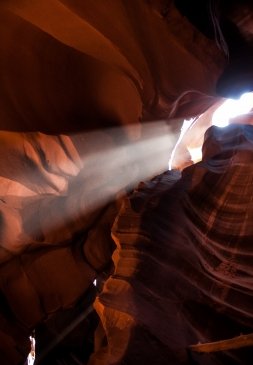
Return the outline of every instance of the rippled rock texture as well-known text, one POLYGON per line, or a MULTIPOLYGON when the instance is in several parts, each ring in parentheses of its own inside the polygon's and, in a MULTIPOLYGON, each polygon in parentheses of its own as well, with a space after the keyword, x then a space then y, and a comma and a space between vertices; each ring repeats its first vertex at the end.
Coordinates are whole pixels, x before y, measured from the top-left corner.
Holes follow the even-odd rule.
POLYGON ((253 156, 253 127, 249 125, 232 125, 225 128, 211 127, 206 133, 203 148, 203 161, 184 169, 180 178, 178 171, 167 172, 146 183, 141 183, 138 189, 125 201, 113 227, 112 234, 117 247, 113 255, 115 266, 114 274, 108 279, 101 294, 96 301, 95 305, 104 326, 108 342, 107 347, 102 348, 90 359, 90 364, 183 364, 229 364, 251 364, 253 356, 252 348, 201 355, 189 351, 189 346, 199 342, 217 341, 252 332, 253 328, 253 268, 252 264, 253 252, 252 240, 253 234, 252 222, 253 216, 252 160, 253 156))

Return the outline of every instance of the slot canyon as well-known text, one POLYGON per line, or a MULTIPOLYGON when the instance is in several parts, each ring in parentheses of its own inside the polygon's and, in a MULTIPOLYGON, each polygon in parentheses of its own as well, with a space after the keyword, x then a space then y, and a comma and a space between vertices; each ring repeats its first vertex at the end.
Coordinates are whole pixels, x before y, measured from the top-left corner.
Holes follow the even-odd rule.
POLYGON ((253 365, 253 4, 249 0, 1 0, 0 5, 0 329, 0 365, 253 365))

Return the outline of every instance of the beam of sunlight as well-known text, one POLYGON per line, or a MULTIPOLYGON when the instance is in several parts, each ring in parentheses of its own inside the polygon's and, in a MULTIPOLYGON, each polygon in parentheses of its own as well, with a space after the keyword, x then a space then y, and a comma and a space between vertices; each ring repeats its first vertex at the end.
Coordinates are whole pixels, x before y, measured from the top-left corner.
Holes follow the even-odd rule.
MULTIPOLYGON (((83 141, 84 148, 80 155, 81 165, 80 172, 73 178, 69 179, 68 188, 63 193, 57 195, 49 194, 36 198, 43 200, 43 206, 40 204, 40 215, 43 226, 42 228, 44 236, 51 235, 51 232, 58 232, 69 224, 73 227, 77 227, 83 228, 83 222, 90 217, 92 213, 111 201, 113 201, 132 189, 141 181, 150 179, 168 169, 168 160, 176 140, 176 135, 166 121, 156 121, 142 125, 142 137, 138 140, 127 141, 126 138, 122 138, 122 128, 109 130, 99 131, 100 135, 95 132, 72 136, 71 138, 83 141), (108 137, 109 143, 104 143, 108 137), (85 144, 89 145, 89 148, 85 148, 85 144)), ((29 230, 29 234, 36 235, 38 228, 30 225, 29 230)), ((136 126, 132 126, 133 130, 136 126)))

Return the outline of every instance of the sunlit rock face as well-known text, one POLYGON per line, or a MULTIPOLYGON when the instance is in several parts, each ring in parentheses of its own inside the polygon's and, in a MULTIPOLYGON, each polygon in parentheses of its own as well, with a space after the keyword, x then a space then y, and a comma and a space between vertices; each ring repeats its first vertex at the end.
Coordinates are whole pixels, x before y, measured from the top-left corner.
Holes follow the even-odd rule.
POLYGON ((202 161, 183 170, 182 176, 176 171, 167 172, 146 183, 141 183, 138 189, 125 201, 113 227, 113 237, 117 247, 113 257, 115 265, 114 274, 109 278, 95 304, 107 334, 108 344, 106 348, 98 349, 91 359, 89 364, 175 364, 252 364, 252 348, 201 355, 188 351, 189 345, 201 342, 217 341, 252 332, 253 324, 252 295, 253 295, 252 242, 253 192, 252 187, 253 129, 252 125, 232 125, 225 128, 212 127, 206 131, 202 161))

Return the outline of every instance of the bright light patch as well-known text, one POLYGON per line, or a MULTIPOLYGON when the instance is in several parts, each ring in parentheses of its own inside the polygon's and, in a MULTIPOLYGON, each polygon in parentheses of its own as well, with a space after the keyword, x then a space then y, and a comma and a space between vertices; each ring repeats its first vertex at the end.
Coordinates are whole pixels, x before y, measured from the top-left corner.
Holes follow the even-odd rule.
POLYGON ((191 156, 191 160, 195 163, 200 161, 202 158, 202 148, 201 146, 196 148, 191 148, 187 147, 188 151, 189 152, 191 156))
POLYGON ((247 113, 253 108, 253 93, 244 93, 238 100, 230 99, 226 100, 213 114, 212 121, 212 125, 214 125, 220 127, 224 127, 228 125, 229 123, 229 119, 233 118, 240 115, 247 113))

